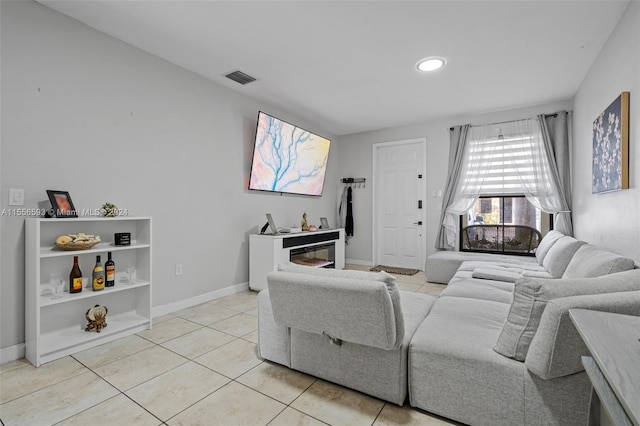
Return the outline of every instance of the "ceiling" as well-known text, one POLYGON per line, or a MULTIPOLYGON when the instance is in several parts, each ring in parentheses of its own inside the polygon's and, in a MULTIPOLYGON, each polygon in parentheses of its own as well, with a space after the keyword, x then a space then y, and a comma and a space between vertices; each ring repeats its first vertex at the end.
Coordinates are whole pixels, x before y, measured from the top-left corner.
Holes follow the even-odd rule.
POLYGON ((236 91, 269 103, 314 123, 331 133, 341 135, 458 116, 510 109, 571 99, 627 6, 629 1, 454 1, 191 1, 41 0, 42 4, 72 17, 88 25, 236 91), (430 55, 445 56, 449 62, 445 69, 429 74, 415 71, 417 60, 430 55), (244 87, 223 75, 237 69, 258 79, 244 87))

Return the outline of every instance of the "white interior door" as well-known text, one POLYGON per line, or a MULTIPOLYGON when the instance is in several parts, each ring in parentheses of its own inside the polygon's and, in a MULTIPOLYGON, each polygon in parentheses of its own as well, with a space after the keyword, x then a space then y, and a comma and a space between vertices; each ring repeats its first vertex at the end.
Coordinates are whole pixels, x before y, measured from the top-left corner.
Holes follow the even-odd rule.
POLYGON ((425 161, 426 141, 423 139, 394 142, 374 145, 374 237, 374 264, 418 269, 422 270, 424 263, 423 255, 424 251, 423 243, 425 208, 425 161))

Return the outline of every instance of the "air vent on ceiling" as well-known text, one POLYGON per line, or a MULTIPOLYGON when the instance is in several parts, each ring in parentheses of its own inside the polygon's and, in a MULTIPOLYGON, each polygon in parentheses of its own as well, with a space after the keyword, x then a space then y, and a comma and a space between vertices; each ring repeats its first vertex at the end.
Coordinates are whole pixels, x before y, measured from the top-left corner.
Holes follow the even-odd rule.
POLYGON ((237 70, 224 75, 228 78, 234 81, 243 85, 247 84, 256 80, 255 78, 247 74, 242 72, 242 71, 237 70))

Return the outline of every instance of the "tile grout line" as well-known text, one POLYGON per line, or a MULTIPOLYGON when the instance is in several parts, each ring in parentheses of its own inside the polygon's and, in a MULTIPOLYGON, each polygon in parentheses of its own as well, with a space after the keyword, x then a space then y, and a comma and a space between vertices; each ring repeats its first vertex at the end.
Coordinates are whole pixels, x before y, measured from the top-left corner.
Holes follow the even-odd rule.
POLYGON ((99 405, 105 402, 113 399, 121 395, 127 398, 162 423, 164 422, 144 407, 131 398, 122 391, 117 388, 100 375, 90 370, 93 373, 99 378, 112 387, 119 393, 111 397, 97 403, 90 407, 88 407, 81 411, 77 412, 53 425, 57 425, 78 415, 89 410, 94 408, 99 405))
POLYGON ((182 413, 215 393, 219 391, 228 385, 233 382, 233 379, 230 379, 226 376, 222 376, 230 380, 228 382, 211 392, 186 407, 170 417, 167 420, 163 421, 163 425, 164 424, 182 413))
POLYGON ((376 416, 372 422, 370 426, 376 425, 375 424, 376 422, 380 416, 382 412, 388 403, 386 401, 382 401, 384 402, 382 406, 376 416))
MULTIPOLYGON (((188 363, 192 362, 224 377, 229 380, 226 384, 212 392, 190 405, 180 412, 184 411, 200 401, 226 386, 231 382, 235 382, 252 390, 257 391, 219 372, 201 364, 190 358, 163 346, 162 344, 205 328, 224 334, 234 339, 207 352, 205 354, 224 346, 239 339, 254 345, 257 344, 243 338, 257 330, 253 330, 241 336, 236 336, 224 331, 218 330, 210 326, 242 314, 254 318, 258 318, 247 313, 247 312, 257 309, 253 308, 242 311, 222 306, 217 306, 217 308, 221 308, 236 312, 235 314, 207 325, 205 325, 177 315, 170 314, 173 318, 164 321, 159 324, 176 319, 180 319, 198 325, 199 328, 160 342, 156 342, 149 339, 136 333, 136 336, 152 344, 153 346, 133 352, 124 357, 112 361, 92 368, 87 365, 72 355, 68 356, 82 367, 77 373, 66 377, 62 380, 13 399, 9 401, 5 401, 1 405, 21 398, 76 377, 82 374, 90 372, 111 387, 116 390, 117 394, 82 410, 66 418, 61 420, 61 422, 92 408, 119 395, 123 395, 128 399, 147 412, 163 424, 167 423, 159 418, 126 394, 127 391, 155 379, 188 363), (138 384, 127 390, 121 390, 108 380, 96 372, 93 368, 99 368, 119 362, 126 358, 154 348, 161 348, 181 357, 186 360, 185 362, 138 384)), ((26 363, 24 366, 20 366, 2 373, 2 374, 29 367, 26 363)), ((240 375, 239 377, 257 366, 255 366, 240 375)), ((283 403, 270 397, 269 398, 282 404, 283 403)), ((284 404, 286 409, 288 404, 284 404)), ((4 424, 0 418, 0 423, 4 424)), ((265 361, 261 361, 259 365, 265 361)))
MULTIPOLYGON (((190 408, 194 405, 227 385, 230 381, 219 388, 213 391, 177 413, 166 420, 162 420, 142 405, 126 394, 126 392, 151 381, 190 362, 192 362, 205 368, 230 380, 233 380, 226 376, 199 363, 182 355, 160 345, 160 343, 151 342, 156 346, 171 352, 187 360, 187 361, 166 371, 140 383, 126 390, 122 391, 116 387, 105 378, 94 372, 99 377, 117 390, 123 395, 134 403, 139 406, 154 417, 160 421, 162 425, 166 425, 166 422, 173 418, 182 412, 190 408)), ((152 347, 145 349, 146 350, 151 349, 152 347)), ((135 352, 139 353, 145 350, 135 352)), ((118 363, 119 360, 113 361, 118 363)), ((189 334, 190 333, 186 333, 182 335, 189 334)), ((110 365, 110 363, 105 365, 110 365)), ((89 370, 93 372, 90 368, 89 370)), ((76 413, 75 415, 80 413, 76 413)))
MULTIPOLYGON (((321 423, 328 424, 330 424, 310 414, 304 412, 292 406, 294 403, 316 383, 319 381, 317 380, 323 380, 313 376, 309 375, 309 377, 313 377, 314 378, 313 382, 302 391, 288 406, 289 407, 294 410, 304 415, 314 419, 321 422, 321 423)), ((307 373, 302 373, 305 374, 307 373)))
MULTIPOLYGON (((72 375, 66 376, 58 381, 48 384, 47 385, 25 394, 4 402, 0 405, 1 406, 32 394, 38 392, 56 385, 78 376, 87 372, 88 371, 78 371, 77 373, 72 375)), ((74 359, 76 361, 81 365, 86 368, 83 364, 74 359)), ((30 367, 29 365, 24 367, 26 368, 30 367)), ((32 368, 38 368, 37 366, 32 368)), ((15 371, 14 369, 10 371, 15 371)))
MULTIPOLYGON (((280 367, 280 364, 273 364, 258 357, 259 363, 233 378, 219 372, 214 369, 199 363, 195 359, 232 343, 239 339, 244 342, 249 343, 255 347, 259 344, 248 339, 247 336, 259 330, 259 325, 258 328, 240 336, 234 335, 228 332, 219 330, 213 327, 216 324, 232 318, 236 318, 242 314, 254 318, 258 317, 247 313, 256 310, 256 307, 242 311, 237 310, 223 306, 211 305, 210 309, 223 309, 236 312, 229 317, 221 319, 210 324, 206 325, 190 319, 171 313, 172 318, 166 320, 180 319, 199 326, 195 329, 160 342, 155 342, 143 336, 135 335, 152 344, 150 347, 138 350, 124 357, 94 368, 99 368, 116 362, 120 362, 128 357, 153 348, 161 348, 181 357, 185 361, 180 364, 150 378, 126 390, 121 391, 113 384, 72 355, 69 357, 82 366, 83 370, 57 383, 59 383, 89 371, 113 388, 117 391, 116 395, 106 399, 107 401, 116 397, 120 394, 124 395, 127 399, 159 421, 161 424, 166 425, 172 419, 222 389, 226 387, 233 382, 243 387, 266 397, 271 400, 285 406, 278 413, 265 424, 270 424, 281 415, 288 407, 296 412, 325 424, 327 423, 303 411, 299 410, 292 406, 306 392, 321 379, 314 376, 308 376, 314 379, 307 387, 300 391, 296 397, 288 404, 283 402, 237 380, 264 364, 273 365, 280 367), (191 362, 223 377, 228 381, 220 387, 191 403, 188 406, 164 421, 155 415, 141 404, 137 402, 126 393, 130 390, 144 384, 185 365, 191 362), (193 358, 179 353, 162 345, 168 342, 189 335, 203 329, 204 327, 233 338, 231 341, 227 342, 193 358)), ((389 403, 382 401, 383 403, 371 425, 380 419, 381 414, 389 403)), ((412 292, 418 292, 429 282, 425 282, 420 285, 408 282, 406 284, 419 287, 412 292)), ((101 401, 91 407, 86 408, 62 421, 91 409, 105 401, 101 401)), ((30 365, 26 364, 25 366, 20 366, 7 372, 27 367, 30 365)), ((163 321, 157 325, 160 326, 167 321, 163 321)), ((23 395, 26 396, 42 389, 23 395)))

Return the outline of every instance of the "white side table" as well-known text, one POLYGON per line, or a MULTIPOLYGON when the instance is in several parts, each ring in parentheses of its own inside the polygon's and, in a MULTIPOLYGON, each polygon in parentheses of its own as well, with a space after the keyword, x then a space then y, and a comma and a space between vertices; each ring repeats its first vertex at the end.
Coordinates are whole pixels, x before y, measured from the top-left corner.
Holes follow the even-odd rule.
POLYGON ((633 425, 640 426, 640 317, 579 309, 572 309, 569 314, 592 356, 581 359, 593 386, 589 425, 633 425))

